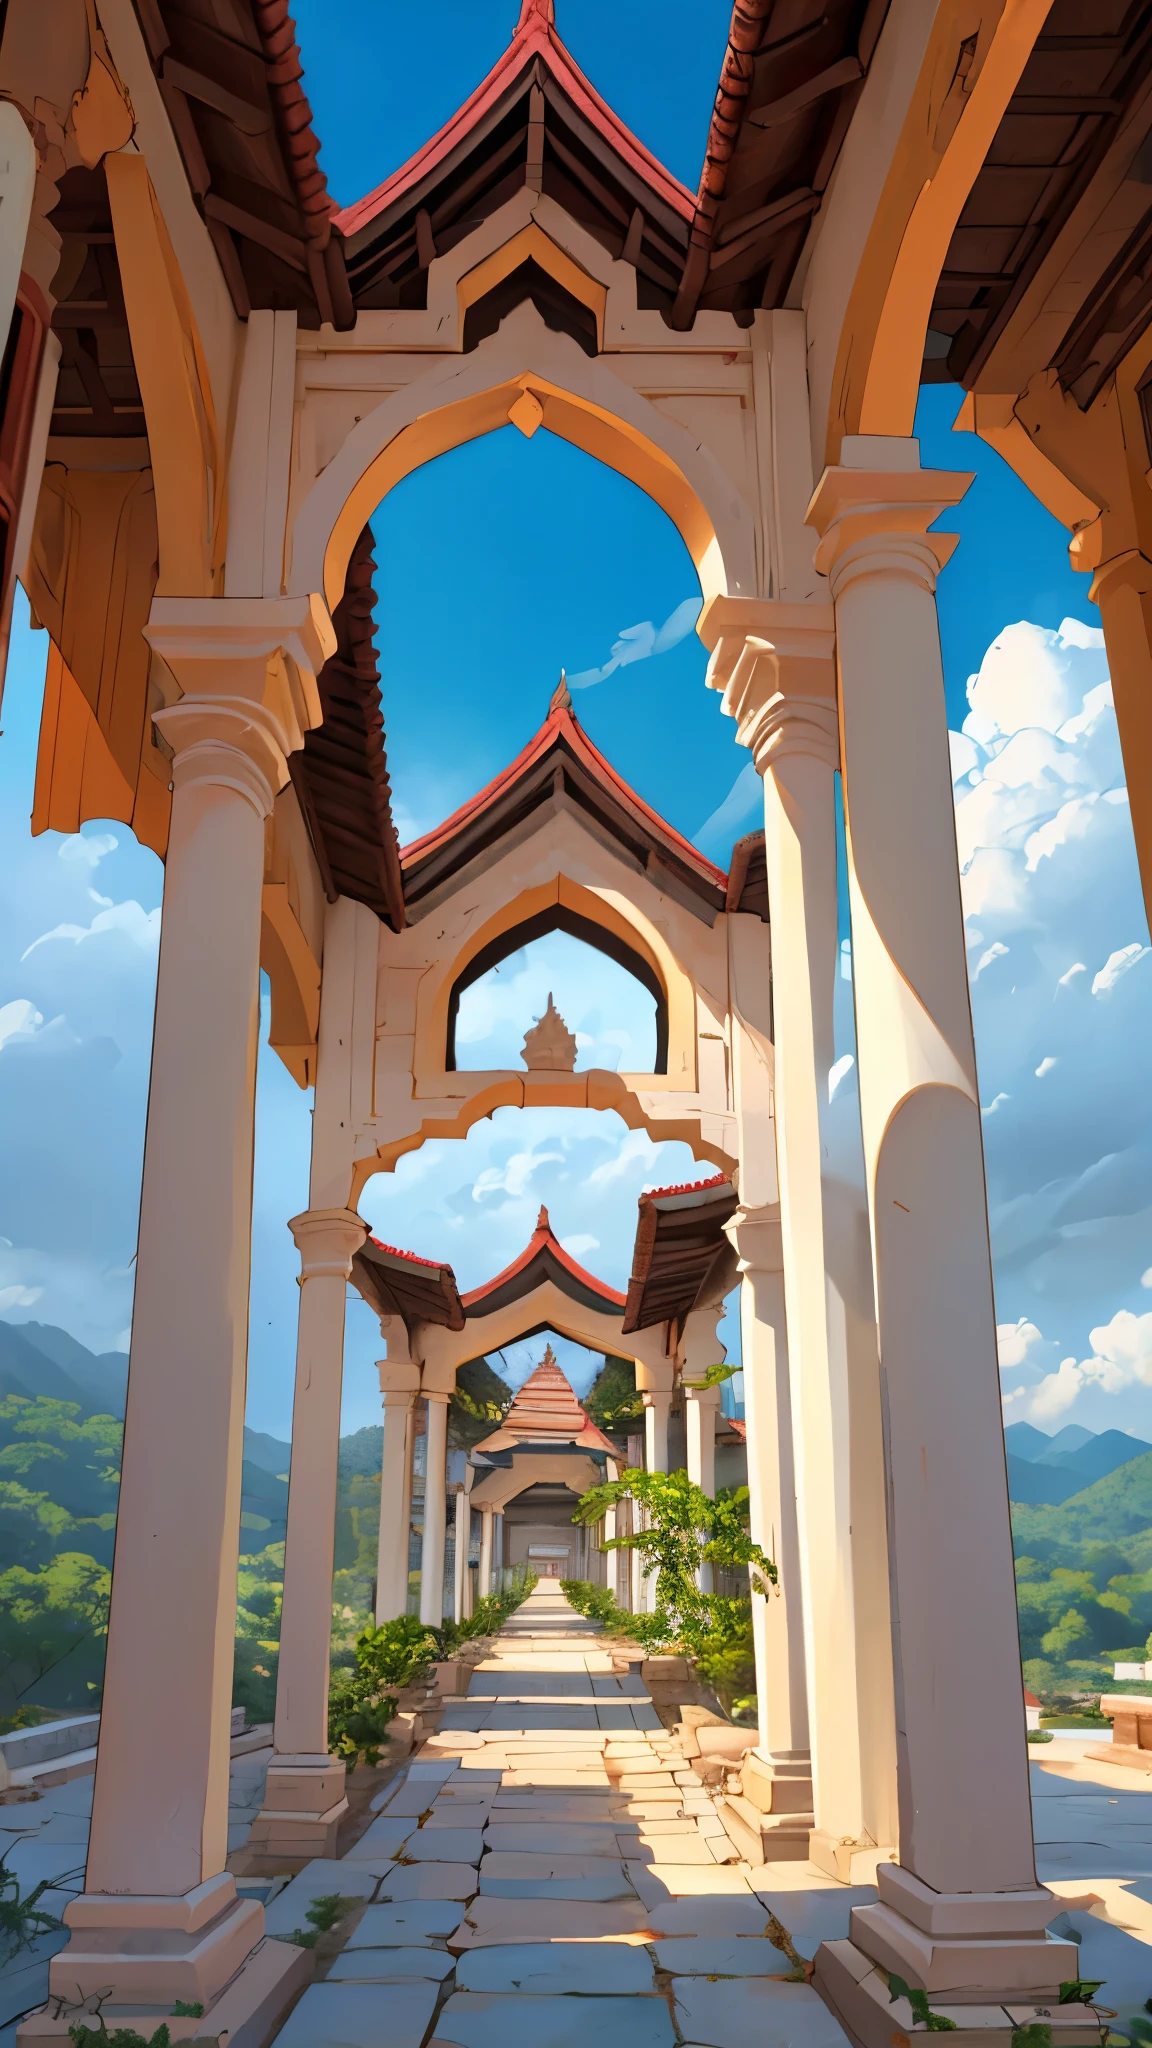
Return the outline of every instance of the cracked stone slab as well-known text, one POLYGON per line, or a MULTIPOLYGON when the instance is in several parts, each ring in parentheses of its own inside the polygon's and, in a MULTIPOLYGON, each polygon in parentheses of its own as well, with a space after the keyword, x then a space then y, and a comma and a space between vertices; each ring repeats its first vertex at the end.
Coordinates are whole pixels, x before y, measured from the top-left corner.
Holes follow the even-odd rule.
POLYGON ((402 1947, 397 1945, 372 1948, 346 1948, 333 1962, 325 1981, 391 1982, 418 1979, 440 1982, 452 1972, 454 1957, 445 1950, 430 1946, 402 1947))
POLYGON ((676 1977, 672 1984, 677 2024, 684 2041, 700 2048, 849 2048, 847 2035, 821 1998, 807 1986, 761 1977, 727 1978, 713 1982, 707 1977, 676 1977))
POLYGON ((517 1944, 479 1949, 461 1955, 455 1979, 458 1991, 489 1992, 594 1992, 606 1995, 633 1995, 651 1992, 655 1986, 651 1958, 645 1947, 620 1943, 583 1943, 576 1941, 559 1941, 549 1944, 517 1944))
POLYGON ((675 2034, 667 2004, 663 1998, 598 1996, 592 1999, 568 1995, 511 1995, 456 1992, 440 2012, 432 2043, 454 2044, 454 2048, 586 2048, 589 2031, 593 2029, 602 2048, 675 2048, 675 2034))
POLYGON ((434 1829, 425 1827, 409 1835, 404 1845, 404 1856, 412 1862, 431 1861, 460 1864, 467 1863, 478 1863, 484 1847, 483 1830, 479 1827, 465 1827, 445 1825, 434 1829))
POLYGON ((644 1905, 634 1902, 592 1903, 529 1899, 509 1900, 480 1895, 472 1900, 464 1922, 451 1938, 450 1945, 457 1950, 512 1943, 547 1942, 558 1940, 618 1940, 647 1935, 650 1924, 644 1905))
POLYGON ((658 1967, 672 1975, 741 1976, 785 1976, 792 1966, 786 1956, 764 1937, 705 1935, 689 1937, 665 1937, 654 1944, 658 1967))
POLYGON ((329 1859, 314 1859, 305 1866, 265 1908, 265 1930, 268 1935, 282 1936, 307 1926, 305 1913, 318 1897, 336 1895, 371 1899, 381 1877, 381 1869, 329 1859))
POLYGON ((440 1988, 435 1982, 409 1980, 392 1985, 384 1999, 375 1986, 352 1983, 317 1983, 308 1987, 276 2037, 280 2048, 419 2048, 436 2006, 440 1988))
POLYGON ((393 1901, 420 1899, 444 1899, 465 1900, 475 1893, 478 1884, 476 1868, 471 1865, 453 1862, 430 1861, 395 1868, 383 1881, 380 1891, 381 1899, 393 1901))
POLYGON ((350 1936, 344 1954, 359 1948, 416 1946, 453 1935, 463 1919, 463 1905, 452 1901, 419 1900, 392 1904, 370 1904, 350 1936))

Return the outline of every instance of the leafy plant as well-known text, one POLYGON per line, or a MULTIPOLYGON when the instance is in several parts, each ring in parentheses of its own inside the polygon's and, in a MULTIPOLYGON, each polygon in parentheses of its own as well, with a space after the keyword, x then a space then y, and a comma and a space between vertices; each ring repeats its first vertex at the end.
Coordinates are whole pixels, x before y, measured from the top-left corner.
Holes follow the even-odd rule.
POLYGON ((695 1380, 684 1379, 684 1385, 700 1390, 724 1384, 738 1374, 741 1369, 740 1365, 721 1361, 708 1366, 702 1378, 695 1380))
POLYGON ((1059 1991, 1059 2004, 1079 2003, 1090 2004, 1106 1980, 1087 1980, 1076 1978, 1061 1983, 1059 1991))
POLYGON ((337 1893, 318 1896, 306 1910, 305 1918, 312 1923, 311 1930, 296 1929, 289 1938, 292 1943, 303 1948, 310 1949, 315 1947, 323 1934, 329 1932, 352 1907, 360 1902, 359 1896, 343 1896, 337 1893))
POLYGON ((1042 2022, 1033 2022, 1013 2028, 1011 2039, 1011 2048, 1052 2048, 1052 2029, 1049 2024, 1042 2022))
POLYGON ((173 2016, 180 2017, 202 2017, 205 2009, 202 2002, 176 2000, 173 2009, 173 2016))
POLYGON ((778 1580, 775 1564, 751 1538, 748 1527, 748 1488, 724 1489, 713 1499, 692 1482, 684 1469, 669 1474, 629 1469, 617 1480, 591 1489, 579 1501, 572 1520, 586 1525, 596 1522, 627 1497, 639 1511, 632 1532, 604 1541, 602 1548, 638 1551, 645 1578, 656 1577, 654 1614, 629 1617, 624 1625, 635 1638, 650 1647, 678 1643, 696 1655, 716 1648, 742 1627, 750 1611, 746 1602, 734 1602, 701 1592, 698 1581, 703 1563, 748 1567, 754 1589, 765 1592, 778 1580))
MULTIPOLYGON (((927 1994, 924 1990, 911 1988, 904 1979, 895 1973, 889 1972, 890 2003, 903 1996, 910 2003, 915 2023, 922 2025, 929 2031, 957 2031, 957 2023, 943 2015, 931 2011, 927 1994)), ((1041 2044, 1036 2043, 1032 2048, 1041 2048, 1041 2044)))
POLYGON ((584 1402, 587 1413, 600 1428, 607 1430, 620 1430, 641 1422, 644 1412, 642 1399, 636 1387, 634 1362, 614 1356, 607 1356, 584 1402))
POLYGON ((0 1858, 0 1962, 8 1962, 32 1945, 41 1934, 57 1929, 61 1923, 56 1917, 38 1908, 37 1900, 54 1885, 51 1879, 42 1880, 30 1893, 22 1894, 15 1873, 7 1869, 6 1856, 0 1858))
POLYGON ((70 2040, 79 2048, 171 2048, 170 2031, 166 2024, 161 2024, 149 2040, 134 2029, 126 2027, 117 2028, 110 2034, 102 2017, 95 2028, 82 2024, 73 2025, 68 2030, 70 2040))

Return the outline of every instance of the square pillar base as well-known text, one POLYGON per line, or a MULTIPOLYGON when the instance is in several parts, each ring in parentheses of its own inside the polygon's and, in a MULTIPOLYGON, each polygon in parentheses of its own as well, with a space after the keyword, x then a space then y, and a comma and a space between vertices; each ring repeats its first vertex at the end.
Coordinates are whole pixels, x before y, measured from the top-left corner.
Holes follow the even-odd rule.
POLYGON ((149 2040, 160 2025, 167 2025, 173 2043, 195 2040, 198 2048, 261 2048, 276 2031, 314 1972, 311 1952, 280 1941, 263 1938, 202 2016, 173 2016, 172 2006, 181 1994, 139 2002, 115 2002, 96 1993, 83 2008, 63 1993, 50 1998, 48 2004, 19 2023, 16 2048, 32 2048, 32 2043, 67 2041, 70 2027, 80 2024, 98 2025, 97 2012, 112 2034, 120 2027, 130 2028, 149 2040))
POLYGON ((346 1771, 343 1759, 318 1756, 278 1756, 269 1767, 263 1805, 251 1826, 246 1847, 248 1858, 258 1858, 262 1866, 279 1859, 334 1858, 340 1824, 349 1807, 344 1795, 346 1771))
MULTIPOLYGON (((816 1953, 813 1986, 839 2021, 856 2048, 892 2048, 893 2040, 910 2039, 920 2032, 907 1999, 892 2000, 886 1975, 850 1940, 823 1943, 816 1953)), ((1007 2004, 988 1991, 979 2003, 965 2001, 951 2002, 946 1995, 932 1998, 932 2011, 954 2022, 957 2031, 948 2034, 949 2048, 1009 2048, 1015 2029, 1037 2023, 1051 2028, 1052 2048, 1097 2048, 1102 2025, 1091 2007, 1029 2002, 1015 1995, 1007 2004)))
POLYGON ((1044 1887, 1035 1884, 1017 1891, 948 1894, 936 1891, 900 1865, 887 1864, 877 1871, 878 1904, 852 1909, 849 1932, 852 1944, 886 1972, 894 1971, 915 1988, 955 2003, 1058 2003, 1060 1983, 1078 1976, 1078 1951, 1075 1942, 1048 1938, 1046 1925, 1059 1910, 1059 1901, 1044 1887))
POLYGON ((809 1840, 814 1824, 811 1761, 808 1751, 770 1752, 757 1750, 746 1753, 740 1766, 740 1793, 729 1793, 717 1801, 717 1809, 730 1839, 745 1861, 757 1866, 776 1861, 808 1861, 809 1840))
MULTIPOLYGON (((250 1994, 275 2003, 282 1987, 286 2003, 301 1980, 295 1958, 308 1953, 264 1938, 264 1908, 255 1901, 238 1899, 233 1876, 224 1871, 181 1897, 86 1893, 68 1903, 62 1916, 72 1939, 49 1963, 49 2005, 22 2024, 20 2041, 63 2034, 87 2012, 158 2014, 146 2037, 168 2018, 176 2001, 202 2004, 206 2014, 213 2012, 258 1955, 266 1958, 246 1980, 250 1994)), ((186 2031, 203 2037, 207 2023, 198 2021, 186 2031)))

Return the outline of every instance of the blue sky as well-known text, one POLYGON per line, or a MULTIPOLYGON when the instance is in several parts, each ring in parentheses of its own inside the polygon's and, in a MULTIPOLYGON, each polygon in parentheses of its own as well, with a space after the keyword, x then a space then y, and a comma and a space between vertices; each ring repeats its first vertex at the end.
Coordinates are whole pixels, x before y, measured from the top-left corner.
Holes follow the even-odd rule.
MULTIPOLYGON (((924 461, 978 472, 970 497, 947 520, 964 538, 939 587, 988 1168, 1007 1412, 1053 1431, 1069 1420, 1152 1433, 1152 970, 1096 614, 1066 558, 1066 536, 988 449, 950 431, 960 394, 941 387, 924 393, 919 423, 924 461)), ((715 859, 758 820, 758 791, 715 696, 703 687, 705 656, 690 626, 699 588, 679 534, 633 486, 542 430, 530 442, 508 427, 410 476, 376 513, 382 690, 398 822, 405 839, 433 824, 502 767, 540 724, 561 666, 579 683, 575 706, 593 739, 648 800, 715 859)), ((8 1156, 0 1190, 0 1316, 62 1324, 98 1352, 127 1344, 162 869, 122 825, 93 821, 75 838, 27 833, 45 645, 19 602, 0 748, 0 1122, 8 1156)), ((360 1206, 379 1236, 454 1263, 462 1287, 480 1283, 521 1251, 543 1200, 568 1248, 614 1285, 625 1283, 640 1189, 695 1173, 686 1146, 655 1146, 608 1114, 502 1111, 459 1144, 430 1144, 369 1184, 360 1206)), ((353 200, 404 159, 468 92, 505 45, 516 0, 443 0, 430 62, 424 12, 345 0, 307 0, 297 13, 310 94, 336 196, 353 200)), ((560 0, 560 29, 597 86, 670 168, 694 185, 729 14, 728 0, 560 0)), ((284 1219, 306 1205, 310 1101, 264 1048, 259 1073, 249 1420, 284 1436, 290 1421, 298 1267, 284 1219)), ((629 1065, 648 1012, 615 971, 553 940, 508 962, 471 996, 469 1060, 516 1045, 553 988, 586 1063, 629 1065)), ((345 1427, 378 1419, 375 1321, 359 1303, 350 1307, 345 1427)), ((848 1132, 855 1114, 855 1069, 840 1061, 834 1096, 848 1132)), ((841 984, 841 1021, 850 1026, 850 953, 841 984)))

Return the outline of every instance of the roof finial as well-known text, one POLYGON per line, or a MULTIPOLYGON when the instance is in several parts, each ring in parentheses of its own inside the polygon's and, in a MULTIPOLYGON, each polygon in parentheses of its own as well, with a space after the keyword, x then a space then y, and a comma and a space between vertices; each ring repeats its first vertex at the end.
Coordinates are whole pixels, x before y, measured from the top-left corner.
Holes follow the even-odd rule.
POLYGON ((566 680, 566 672, 562 667, 559 681, 550 699, 548 708, 549 714, 562 710, 572 710, 572 698, 566 680))
POLYGON ((550 1219, 548 1210, 546 1206, 541 1205, 538 1216, 536 1229, 538 1231, 545 1230, 550 1232, 550 1219))
POLYGON ((526 1034, 521 1056, 527 1068, 552 1071, 575 1071, 577 1041, 554 1006, 553 995, 549 992, 546 1010, 526 1034))
POLYGON ((547 28, 553 28, 555 24, 555 13, 554 0, 522 0, 519 18, 515 33, 519 35, 525 33, 538 21, 547 28))

